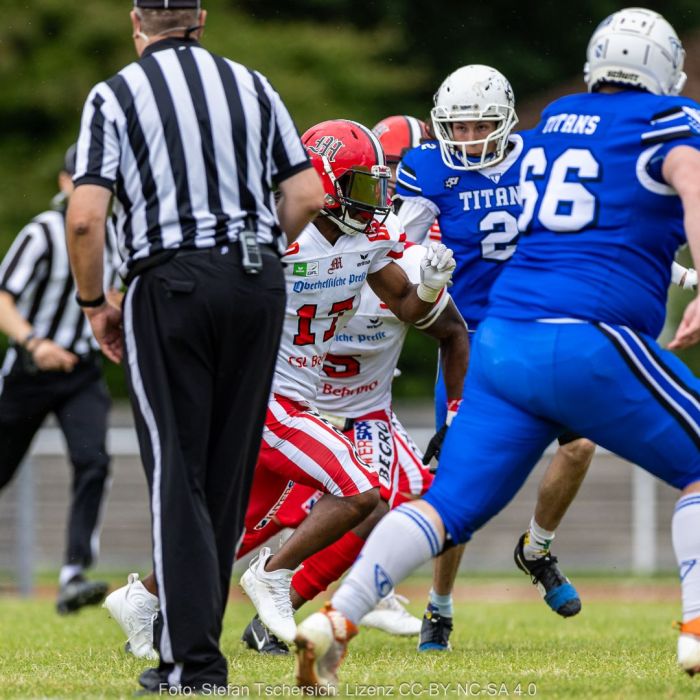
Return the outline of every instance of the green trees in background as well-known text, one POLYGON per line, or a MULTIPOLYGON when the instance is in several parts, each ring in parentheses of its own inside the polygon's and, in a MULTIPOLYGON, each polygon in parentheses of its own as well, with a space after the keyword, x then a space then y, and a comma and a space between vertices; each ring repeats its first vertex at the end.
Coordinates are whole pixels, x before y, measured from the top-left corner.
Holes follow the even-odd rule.
MULTIPOLYGON (((210 14, 204 43, 210 48, 266 73, 290 108, 301 131, 319 120, 344 116, 370 125, 387 115, 400 113, 427 115, 432 94, 446 73, 463 63, 492 63, 510 77, 519 99, 580 73, 586 42, 595 24, 607 14, 628 4, 605 0, 582 0, 571 7, 547 0, 526 6, 515 0, 499 0, 474 4, 448 0, 438 3, 421 0, 288 0, 282 3, 263 3, 258 0, 203 0, 210 14)), ((130 0, 37 0, 4 4, 0 38, 0 255, 5 251, 21 226, 49 204, 65 148, 76 139, 82 105, 91 86, 134 59, 129 18, 130 0)), ((404 377, 397 385, 397 390, 428 392, 433 374, 433 343, 411 336, 403 361, 404 377)), ((644 3, 663 12, 682 34, 700 23, 698 0, 669 0, 644 3)), ((109 374, 114 388, 119 373, 109 374)))

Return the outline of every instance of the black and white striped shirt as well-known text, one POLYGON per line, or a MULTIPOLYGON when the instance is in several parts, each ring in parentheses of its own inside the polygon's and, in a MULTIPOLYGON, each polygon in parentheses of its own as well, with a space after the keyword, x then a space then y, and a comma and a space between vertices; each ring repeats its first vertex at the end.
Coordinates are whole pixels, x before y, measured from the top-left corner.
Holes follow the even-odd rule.
POLYGON ((210 247, 235 241, 248 222, 257 230, 259 243, 282 245, 272 190, 273 185, 311 165, 287 109, 264 76, 239 64, 211 53, 192 40, 167 39, 147 47, 141 58, 92 90, 86 101, 78 144, 75 184, 98 184, 114 191, 120 249, 125 262, 122 272, 124 276, 135 263, 166 250, 210 247))
MULTIPOLYGON (((37 336, 51 339, 62 347, 79 355, 85 355, 92 349, 99 349, 84 314, 75 301, 75 289, 66 246, 64 211, 46 211, 35 218, 19 233, 0 266, 0 289, 13 295, 19 312, 32 326, 37 336)), ((121 261, 118 256, 112 226, 108 224, 105 251, 105 288, 114 287, 117 280, 117 270, 121 261)), ((7 353, 3 374, 9 372, 16 356, 12 347, 7 353)))

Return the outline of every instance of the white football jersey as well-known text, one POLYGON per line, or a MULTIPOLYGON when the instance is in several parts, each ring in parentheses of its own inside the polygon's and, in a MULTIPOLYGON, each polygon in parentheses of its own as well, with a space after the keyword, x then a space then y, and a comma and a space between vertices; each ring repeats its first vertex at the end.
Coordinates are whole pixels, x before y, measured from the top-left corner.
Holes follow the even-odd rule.
MULTIPOLYGON (((326 356, 316 403, 317 408, 324 413, 347 418, 355 418, 377 410, 388 410, 391 404, 391 387, 394 374, 408 329, 411 325, 398 319, 376 295, 369 286, 365 285, 362 290, 360 303, 356 313, 343 330, 337 332, 333 343, 326 356)), ((419 245, 408 245, 398 263, 404 270, 412 283, 418 284, 420 280, 420 263, 427 249, 419 245)), ((443 294, 437 303, 436 313, 431 312, 430 317, 434 320, 450 300, 447 294, 443 294)))
POLYGON ((405 237, 397 217, 391 213, 383 224, 377 224, 373 233, 341 236, 332 246, 313 224, 309 224, 287 251, 283 259, 286 266, 287 303, 283 331, 273 382, 272 391, 294 400, 315 404, 321 369, 326 354, 336 333, 342 330, 357 309, 360 302, 360 292, 368 275, 377 272, 402 256, 405 237))

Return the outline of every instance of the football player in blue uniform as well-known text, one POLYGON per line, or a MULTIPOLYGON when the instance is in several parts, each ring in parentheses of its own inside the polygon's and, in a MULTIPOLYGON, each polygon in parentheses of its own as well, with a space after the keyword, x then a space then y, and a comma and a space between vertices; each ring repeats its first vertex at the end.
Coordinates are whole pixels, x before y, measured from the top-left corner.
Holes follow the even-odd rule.
MULTIPOLYGON (((515 251, 518 238, 517 219, 521 212, 519 192, 519 165, 527 135, 511 133, 517 122, 513 92, 507 79, 495 69, 480 64, 460 67, 446 78, 435 95, 435 105, 431 113, 436 138, 406 153, 398 167, 396 197, 401 205, 397 211, 410 239, 422 242, 437 217, 443 239, 450 241, 457 263, 451 294, 473 332, 485 315, 489 291, 515 251)), ((573 616, 582 609, 578 593, 561 571, 550 549, 555 531, 583 481, 595 451, 595 444, 569 431, 558 436, 560 445, 540 485, 537 504, 527 532, 520 537, 515 550, 515 560, 519 568, 529 575, 551 609, 563 617, 573 616)), ((457 571, 454 567, 452 578, 446 577, 437 590, 433 585, 424 618, 419 650, 448 649, 452 620, 452 590, 457 571)), ((447 424, 447 399, 442 376, 438 375, 435 401, 437 428, 447 424)))
MULTIPOLYGON (((356 633, 355 623, 391 587, 450 542, 465 542, 511 500, 549 443, 566 425, 681 490, 672 521, 673 544, 680 570, 683 612, 678 645, 678 665, 690 674, 700 672, 700 381, 678 358, 655 342, 664 320, 666 295, 675 250, 687 239, 696 268, 700 260, 700 105, 678 95, 684 85, 684 51, 673 28, 656 12, 633 8, 614 13, 597 28, 589 44, 585 74, 589 94, 569 95, 547 106, 520 163, 522 210, 518 224, 523 234, 517 250, 492 289, 489 311, 474 339, 465 395, 466 410, 460 410, 446 436, 436 481, 424 498, 394 510, 377 526, 352 570, 326 609, 309 617, 298 629, 298 678, 302 685, 334 684, 347 641, 356 633)), ((696 296, 686 309, 670 348, 682 348, 700 342, 700 299, 696 296)))

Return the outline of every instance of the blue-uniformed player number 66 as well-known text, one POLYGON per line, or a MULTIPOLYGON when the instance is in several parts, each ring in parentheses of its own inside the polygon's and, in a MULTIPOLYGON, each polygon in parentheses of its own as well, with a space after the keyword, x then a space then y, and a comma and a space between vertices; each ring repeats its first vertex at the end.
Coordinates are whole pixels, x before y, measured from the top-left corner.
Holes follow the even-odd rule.
POLYGON ((585 185, 585 181, 596 181, 600 179, 601 166, 588 149, 570 148, 554 159, 550 166, 544 149, 539 146, 530 150, 522 160, 520 170, 520 194, 522 202, 522 212, 518 220, 518 229, 525 234, 536 216, 543 227, 551 231, 563 233, 578 233, 597 219, 598 202, 595 196, 585 185), (544 190, 537 208, 540 195, 537 185, 544 182, 544 190))

